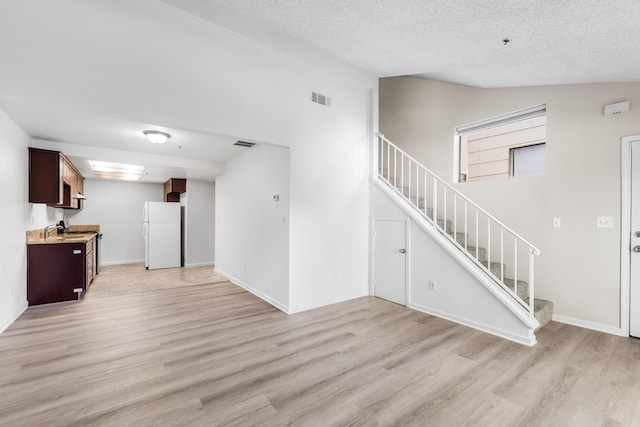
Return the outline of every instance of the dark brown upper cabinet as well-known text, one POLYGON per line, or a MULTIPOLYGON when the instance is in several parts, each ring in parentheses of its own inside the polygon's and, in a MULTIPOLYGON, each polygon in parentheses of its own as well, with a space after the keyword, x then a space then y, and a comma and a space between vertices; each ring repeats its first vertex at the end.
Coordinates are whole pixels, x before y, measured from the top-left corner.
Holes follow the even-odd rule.
POLYGON ((29 148, 29 203, 44 203, 50 206, 71 209, 81 209, 84 195, 84 178, 66 156, 60 152, 35 148, 29 148))
POLYGON ((187 179, 172 178, 164 183, 164 202, 180 202, 180 194, 186 192, 187 179))

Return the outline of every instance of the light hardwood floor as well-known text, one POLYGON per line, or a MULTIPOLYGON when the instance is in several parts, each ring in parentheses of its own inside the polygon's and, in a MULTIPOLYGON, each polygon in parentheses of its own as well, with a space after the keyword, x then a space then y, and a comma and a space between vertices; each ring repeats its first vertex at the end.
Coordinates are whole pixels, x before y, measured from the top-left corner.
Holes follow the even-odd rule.
POLYGON ((125 426, 204 425, 274 426, 283 425, 320 426, 348 425, 485 426, 587 426, 640 425, 640 341, 617 337, 552 322, 537 333, 539 343, 532 349, 375 298, 367 297, 289 316, 234 285, 206 270, 181 273, 213 279, 210 283, 155 287, 149 284, 128 289, 121 282, 111 291, 95 292, 82 301, 29 308, 0 338, 0 426, 71 426, 102 425, 125 426))

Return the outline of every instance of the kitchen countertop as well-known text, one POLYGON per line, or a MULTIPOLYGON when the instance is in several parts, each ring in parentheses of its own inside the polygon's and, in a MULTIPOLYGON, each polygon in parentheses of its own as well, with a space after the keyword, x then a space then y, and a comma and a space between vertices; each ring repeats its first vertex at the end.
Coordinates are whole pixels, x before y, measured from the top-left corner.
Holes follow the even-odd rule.
POLYGON ((27 245, 40 244, 78 243, 83 243, 87 242, 96 236, 97 232, 88 232, 80 233, 76 232, 72 233, 64 233, 56 234, 55 229, 53 229, 51 237, 45 239, 43 230, 35 230, 27 233, 27 245))
POLYGON ((68 233, 66 234, 52 234, 52 236, 48 238, 41 237, 31 238, 27 238, 27 245, 38 244, 47 244, 70 243, 83 243, 87 242, 91 239, 96 236, 96 233, 84 233, 80 234, 76 233, 68 233))

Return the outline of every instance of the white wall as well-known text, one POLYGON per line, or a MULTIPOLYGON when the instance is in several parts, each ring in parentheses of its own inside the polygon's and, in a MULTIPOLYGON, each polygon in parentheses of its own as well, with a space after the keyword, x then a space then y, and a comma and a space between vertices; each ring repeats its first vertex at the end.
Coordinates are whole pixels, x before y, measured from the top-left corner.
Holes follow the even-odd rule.
POLYGON ((144 239, 142 233, 142 209, 145 201, 163 201, 163 184, 85 179, 85 194, 87 198, 84 202, 84 208, 79 211, 69 210, 64 213, 72 225, 100 224, 103 236, 100 246, 100 261, 101 265, 144 262, 144 239))
POLYGON ((214 263, 215 231, 215 183, 191 179, 187 181, 186 224, 186 255, 185 266, 209 265, 214 263))
POLYGON ((371 215, 374 220, 394 220, 403 219, 409 223, 407 241, 408 270, 406 275, 409 286, 407 294, 407 306, 425 312, 450 320, 527 345, 535 343, 532 330, 498 299, 430 235, 372 182, 371 187, 371 215), (436 291, 429 288, 429 280, 436 281, 436 291))
POLYGON ((540 104, 547 104, 546 175, 481 181, 456 184, 457 188, 540 248, 541 254, 536 260, 536 296, 555 302, 554 311, 559 318, 576 323, 587 321, 604 330, 620 327, 620 136, 640 133, 640 83, 599 84, 495 89, 481 89, 409 77, 384 79, 380 80, 380 129, 387 137, 445 179, 453 180, 453 130, 457 126, 540 104), (633 111, 615 116, 603 116, 603 105, 630 99, 633 111), (614 216, 614 229, 597 229, 595 225, 596 216, 614 216), (552 217, 562 218, 562 228, 551 228, 552 217))
MULTIPOLYGON (((265 145, 260 145, 239 156, 228 163, 223 174, 218 177, 216 183, 216 210, 215 214, 216 222, 215 242, 216 250, 216 271, 222 274, 268 301, 285 312, 289 310, 289 256, 290 252, 289 239, 290 235, 289 226, 290 179, 289 170, 290 154, 289 149, 265 145), (279 195, 279 201, 273 201, 273 195, 279 195)), ((188 210, 192 202, 193 195, 188 182, 188 210)))
POLYGON ((4 183, 0 214, 0 222, 3 226, 2 238, 0 244, 0 333, 10 325, 27 307, 26 294, 26 231, 29 227, 30 221, 30 206, 28 202, 28 146, 31 138, 7 116, 4 111, 0 110, 0 181, 4 183))
POLYGON ((56 224, 64 217, 64 210, 60 208, 56 208, 50 207, 45 204, 35 203, 29 204, 30 214, 30 222, 28 228, 30 230, 44 229, 48 225, 56 224))

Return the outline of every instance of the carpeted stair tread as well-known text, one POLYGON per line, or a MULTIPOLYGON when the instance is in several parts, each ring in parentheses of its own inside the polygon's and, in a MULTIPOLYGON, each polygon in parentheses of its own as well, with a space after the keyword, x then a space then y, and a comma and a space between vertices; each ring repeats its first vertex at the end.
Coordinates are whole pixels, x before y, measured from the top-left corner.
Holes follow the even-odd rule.
MULTIPOLYGON (((465 234, 463 233, 456 233, 455 236, 455 240, 462 246, 464 246, 465 240, 465 234)), ((446 233, 451 237, 454 238, 454 234, 455 233, 451 232, 446 233)))
MULTIPOLYGON (((486 248, 482 247, 468 246, 467 251, 471 257, 475 259, 476 257, 476 252, 477 254, 477 260, 480 262, 485 263, 487 260, 487 253, 486 248)), ((463 248, 464 246, 464 241, 462 244, 463 248)))
POLYGON ((489 267, 488 268, 488 263, 489 262, 485 261, 480 263, 489 269, 493 275, 494 274, 497 278, 501 279, 501 268, 502 270, 503 277, 506 275, 506 266, 505 264, 501 264, 497 262, 491 262, 489 267))
MULTIPOLYGON (((553 310, 553 302, 546 300, 534 298, 534 316, 540 324, 540 328, 544 326, 552 320, 553 310)), ((523 301, 528 302, 528 298, 523 301)))
MULTIPOLYGON (((528 298, 529 286, 527 281, 522 280, 518 280, 518 284, 517 293, 518 297, 519 297, 524 300, 528 298)), ((504 284, 512 291, 514 290, 514 280, 512 279, 505 278, 504 280, 504 284)))

